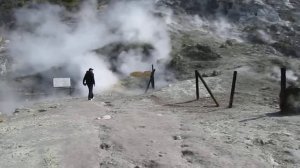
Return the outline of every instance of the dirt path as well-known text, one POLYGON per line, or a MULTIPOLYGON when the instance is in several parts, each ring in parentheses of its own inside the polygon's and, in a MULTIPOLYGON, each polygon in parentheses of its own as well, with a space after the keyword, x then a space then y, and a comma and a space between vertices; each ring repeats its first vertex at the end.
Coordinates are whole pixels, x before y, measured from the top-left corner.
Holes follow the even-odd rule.
POLYGON ((114 109, 119 109, 121 110, 111 111, 114 120, 106 120, 101 126, 100 136, 103 144, 108 144, 109 148, 105 148, 102 150, 101 163, 103 167, 132 167, 136 166, 143 167, 158 167, 162 166, 166 167, 184 167, 187 163, 181 156, 181 141, 175 137, 180 134, 180 119, 171 111, 166 110, 155 104, 149 98, 141 98, 135 99, 129 100, 120 100, 123 102, 116 102, 112 105, 114 109))

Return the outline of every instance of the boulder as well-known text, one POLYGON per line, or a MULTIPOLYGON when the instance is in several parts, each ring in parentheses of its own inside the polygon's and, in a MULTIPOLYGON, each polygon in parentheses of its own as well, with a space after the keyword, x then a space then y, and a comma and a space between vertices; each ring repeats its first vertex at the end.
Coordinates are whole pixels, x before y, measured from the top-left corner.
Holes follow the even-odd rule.
POLYGON ((281 114, 300 114, 300 88, 292 87, 291 87, 286 88, 284 95, 282 92, 280 95, 280 100, 281 114))

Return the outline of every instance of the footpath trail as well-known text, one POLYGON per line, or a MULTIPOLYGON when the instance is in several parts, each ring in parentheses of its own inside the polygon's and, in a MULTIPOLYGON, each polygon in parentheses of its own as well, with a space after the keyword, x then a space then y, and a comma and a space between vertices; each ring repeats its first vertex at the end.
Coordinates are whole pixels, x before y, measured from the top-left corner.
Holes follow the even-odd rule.
POLYGON ((146 167, 157 164, 174 167, 184 167, 187 161, 181 158, 180 141, 175 141, 173 136, 179 135, 180 122, 172 111, 161 111, 150 99, 144 98, 126 98, 108 102, 102 101, 96 98, 92 101, 87 101, 84 99, 69 99, 58 102, 51 102, 43 104, 38 104, 30 108, 20 109, 16 116, 11 117, 1 124, 0 131, 1 138, 0 139, 1 150, 0 155, 0 167, 136 167, 134 166, 146 167), (113 118, 107 119, 107 115, 113 118))

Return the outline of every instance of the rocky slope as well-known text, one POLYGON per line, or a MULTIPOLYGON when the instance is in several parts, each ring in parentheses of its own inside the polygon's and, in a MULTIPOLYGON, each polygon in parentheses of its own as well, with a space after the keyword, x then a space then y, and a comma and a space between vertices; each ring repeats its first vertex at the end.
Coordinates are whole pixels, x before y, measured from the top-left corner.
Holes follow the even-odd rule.
MULTIPOLYGON (((222 27, 230 26, 234 26, 235 30, 230 29, 217 33, 222 35, 225 40, 233 38, 238 38, 246 43, 250 43, 270 46, 283 54, 284 56, 299 57, 299 36, 300 26, 299 13, 300 3, 295 0, 275 1, 277 0, 253 0, 249 1, 243 0, 224 0, 220 1, 214 0, 207 0, 203 1, 191 0, 185 1, 177 0, 173 1, 161 0, 156 2, 157 6, 161 6, 171 8, 175 14, 171 18, 176 21, 176 25, 170 25, 171 29, 173 48, 175 49, 173 53, 174 59, 172 66, 177 65, 174 61, 179 58, 175 56, 187 50, 196 50, 191 52, 197 52, 197 44, 190 44, 193 46, 187 47, 182 47, 177 51, 178 45, 189 45, 188 36, 198 36, 199 40, 204 36, 199 32, 192 32, 189 30, 201 29, 205 28, 212 29, 222 29, 222 27), (199 17, 201 23, 195 24, 199 20, 190 19, 195 16, 199 17), (222 22, 221 18, 225 20, 224 24, 217 22, 222 22), (236 31, 234 36, 231 31, 236 31)), ((14 8, 44 1, 3 1, 0 6, 1 12, 0 18, 2 25, 13 26, 14 21, 12 12, 14 8)), ((50 1, 48 2, 64 5, 71 10, 76 8, 81 2, 77 0, 71 1, 50 1)), ((109 3, 108 1, 99 0, 99 6, 109 3)), ((203 51, 199 51, 197 54, 203 54, 203 51)), ((174 67, 176 70, 180 69, 180 67, 174 67)))
POLYGON ((162 1, 166 4, 187 14, 198 15, 202 17, 215 19, 221 17, 225 18, 238 26, 242 33, 245 40, 255 43, 264 44, 268 44, 270 45, 287 56, 299 57, 299 22, 300 24, 299 15, 299 2, 294 0, 289 1, 255 0, 250 1, 238 0, 226 0, 218 1, 214 0, 198 1, 193 0, 183 1, 177 0, 179 1, 162 1))

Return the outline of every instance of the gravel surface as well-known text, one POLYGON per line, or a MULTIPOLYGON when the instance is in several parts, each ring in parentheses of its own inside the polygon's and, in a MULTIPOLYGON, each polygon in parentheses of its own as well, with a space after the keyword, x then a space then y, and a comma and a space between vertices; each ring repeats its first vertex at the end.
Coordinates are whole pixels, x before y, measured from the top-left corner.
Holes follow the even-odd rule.
POLYGON ((8 117, 3 116, 4 121, 0 123, 0 167, 77 167, 146 167, 158 168, 163 167, 271 167, 300 167, 300 142, 299 116, 278 116, 278 101, 279 83, 271 80, 253 80, 247 71, 238 76, 237 88, 235 98, 234 106, 231 110, 227 108, 231 80, 231 74, 225 74, 215 77, 204 78, 210 86, 221 106, 216 107, 200 83, 200 101, 195 101, 194 85, 193 80, 182 81, 145 95, 127 95, 113 92, 100 94, 92 101, 88 101, 84 98, 69 98, 43 103, 38 103, 23 109, 18 109, 18 113, 8 117))

